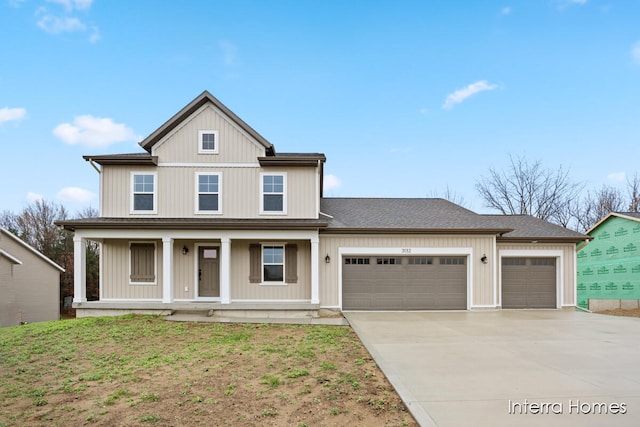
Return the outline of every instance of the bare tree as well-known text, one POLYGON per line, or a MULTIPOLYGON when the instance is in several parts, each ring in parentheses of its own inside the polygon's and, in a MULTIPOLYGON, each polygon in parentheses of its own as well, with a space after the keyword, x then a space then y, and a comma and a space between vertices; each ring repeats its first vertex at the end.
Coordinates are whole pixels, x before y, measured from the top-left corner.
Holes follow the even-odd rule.
POLYGON ((441 192, 436 191, 432 191, 431 197, 438 198, 442 198, 461 206, 466 207, 467 203, 464 196, 454 191, 450 188, 447 183, 445 190, 441 192))
POLYGON ((532 163, 521 157, 514 158, 510 155, 510 164, 507 170, 501 171, 491 168, 488 176, 484 176, 476 182, 476 188, 485 203, 486 207, 494 209, 504 214, 523 214, 530 215, 546 220, 562 224, 567 222, 565 213, 567 209, 577 198, 582 188, 582 184, 573 182, 569 177, 569 172, 561 167, 557 169, 550 169, 544 168, 539 160, 532 163))
POLYGON ((605 185, 595 192, 588 191, 586 196, 582 199, 577 208, 573 213, 577 226, 580 231, 585 232, 591 228, 611 212, 621 211, 625 210, 626 202, 621 191, 613 187, 605 185))
POLYGON ((628 212, 640 212, 640 176, 637 171, 631 179, 627 179, 627 187, 629 199, 628 212))

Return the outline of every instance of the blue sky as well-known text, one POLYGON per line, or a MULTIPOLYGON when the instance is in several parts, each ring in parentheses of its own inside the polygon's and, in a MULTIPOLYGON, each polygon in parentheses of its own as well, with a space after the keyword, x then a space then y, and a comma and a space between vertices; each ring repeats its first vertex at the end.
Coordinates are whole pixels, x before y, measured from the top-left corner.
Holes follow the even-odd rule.
POLYGON ((87 206, 98 207, 98 175, 81 155, 142 151, 136 143, 149 134, 206 88, 283 152, 325 152, 326 196, 426 197, 441 194, 448 188, 466 200, 466 207, 486 213, 474 185, 491 168, 506 169, 510 155, 541 161, 546 168, 568 167, 572 179, 586 183, 586 189, 609 185, 624 187, 625 178, 639 170, 640 145, 640 2, 627 0, 413 1, 204 1, 176 2, 97 0, 0 0, 0 210, 17 211, 39 196, 65 205, 72 213, 87 206))

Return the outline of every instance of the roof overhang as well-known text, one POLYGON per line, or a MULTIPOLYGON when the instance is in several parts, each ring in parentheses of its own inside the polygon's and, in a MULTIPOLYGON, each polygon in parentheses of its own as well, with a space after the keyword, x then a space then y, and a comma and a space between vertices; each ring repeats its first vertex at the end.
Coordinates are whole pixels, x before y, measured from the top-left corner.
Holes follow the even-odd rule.
POLYGON ((298 154, 294 155, 280 155, 265 157, 258 157, 258 160, 261 166, 266 167, 273 166, 277 167, 286 166, 312 166, 310 167, 318 166, 319 162, 323 163, 326 162, 326 157, 322 154, 298 154))
POLYGON ((603 223, 613 216, 614 216, 634 221, 639 222, 640 222, 640 218, 628 215, 623 214, 625 213, 611 212, 592 227, 588 230, 587 229, 586 234, 590 234, 592 232, 603 223))
POLYGON ((16 265, 21 265, 23 264, 22 261, 21 261, 7 252, 1 249, 0 250, 0 255, 4 256, 5 257, 11 262, 16 265))
POLYGON ((103 165, 128 165, 157 166, 158 162, 158 157, 144 154, 138 155, 114 154, 116 155, 86 155, 82 157, 87 161, 94 162, 103 165))
POLYGON ((154 218, 96 218, 91 219, 60 221, 55 223, 68 230, 73 231, 84 229, 147 229, 214 230, 310 230, 323 228, 327 226, 327 222, 313 219, 226 219, 154 218))
POLYGON ((586 238, 573 237, 518 237, 498 236, 497 238, 497 242, 518 243, 527 243, 531 244, 542 243, 579 243, 587 241, 593 239, 587 236, 586 238))
MULTIPOLYGON (((12 239, 17 243, 25 248, 40 258, 53 267, 57 269, 62 272, 65 272, 65 269, 57 264, 46 256, 16 236, 8 230, 0 226, 0 232, 5 234, 12 239)), ((12 260, 16 264, 22 264, 22 262, 16 258, 12 256, 5 251, 1 251, 3 255, 12 260)))
POLYGON ((416 228, 364 228, 342 227, 330 227, 319 231, 323 234, 385 234, 419 234, 442 235, 485 235, 494 236, 498 234, 513 231, 512 229, 488 229, 466 228, 416 228))

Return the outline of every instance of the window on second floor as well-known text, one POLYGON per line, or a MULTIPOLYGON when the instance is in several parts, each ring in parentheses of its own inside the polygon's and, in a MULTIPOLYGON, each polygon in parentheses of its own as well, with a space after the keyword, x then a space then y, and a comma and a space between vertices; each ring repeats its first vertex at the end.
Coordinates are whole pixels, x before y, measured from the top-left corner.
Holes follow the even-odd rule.
POLYGON ((156 173, 149 173, 133 172, 131 176, 131 213, 156 213, 157 202, 156 191, 156 173))
POLYGON ((286 173, 271 174, 263 173, 261 176, 261 213, 268 214, 286 214, 286 205, 287 201, 286 194, 286 173))
POLYGON ((221 177, 219 173, 196 173, 196 191, 197 195, 196 200, 196 213, 221 213, 220 186, 221 188, 221 177))
POLYGON ((214 130, 199 130, 198 152, 202 154, 218 154, 218 147, 219 143, 218 138, 218 131, 214 130))

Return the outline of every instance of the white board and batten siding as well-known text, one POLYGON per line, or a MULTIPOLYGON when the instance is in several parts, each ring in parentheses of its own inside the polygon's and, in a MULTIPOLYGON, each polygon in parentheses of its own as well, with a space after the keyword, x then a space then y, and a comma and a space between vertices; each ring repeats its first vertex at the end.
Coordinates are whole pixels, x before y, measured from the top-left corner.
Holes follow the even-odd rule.
MULTIPOLYGON (((106 239, 102 245, 103 257, 111 261, 103 263, 100 300, 115 300, 162 301, 162 241, 153 241, 156 245, 156 279, 154 283, 144 284, 130 284, 130 251, 129 249, 130 241, 126 240, 116 240, 106 239)), ((145 241, 146 244, 152 241, 145 241)))
POLYGON ((319 251, 323 260, 320 264, 319 272, 320 276, 320 303, 322 307, 340 307, 341 297, 341 275, 342 255, 356 255, 360 253, 405 256, 417 256, 425 254, 446 256, 447 255, 464 256, 468 257, 468 282, 469 308, 480 307, 495 307, 494 267, 492 257, 495 249, 495 238, 491 236, 432 236, 410 235, 337 235, 323 234, 320 240, 319 251), (485 265, 478 260, 485 254, 489 257, 489 262, 485 265), (330 263, 323 262, 326 255, 330 257, 330 263))
POLYGON ((237 240, 232 242, 231 267, 231 299, 243 301, 309 301, 311 297, 311 249, 309 241, 286 241, 278 243, 297 244, 297 273, 298 279, 297 283, 289 283, 278 285, 269 285, 257 283, 250 283, 249 278, 250 269, 249 244, 253 242, 237 240))
POLYGON ((159 164, 188 163, 244 163, 257 164, 257 157, 265 156, 265 148, 254 140, 236 125, 228 120, 213 105, 205 105, 155 145, 152 154, 158 157, 159 164), (217 131, 218 137, 218 154, 199 154, 198 146, 199 130, 217 131))
MULTIPOLYGON (((558 306, 576 306, 576 273, 575 244, 567 243, 544 244, 540 243, 532 244, 525 244, 503 243, 499 242, 497 245, 498 256, 500 260, 504 257, 532 257, 557 258, 557 284, 560 288, 558 294, 559 297, 558 306)), ((501 262, 497 265, 501 268, 501 262)), ((500 298, 500 291, 497 296, 500 298)))

